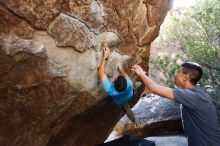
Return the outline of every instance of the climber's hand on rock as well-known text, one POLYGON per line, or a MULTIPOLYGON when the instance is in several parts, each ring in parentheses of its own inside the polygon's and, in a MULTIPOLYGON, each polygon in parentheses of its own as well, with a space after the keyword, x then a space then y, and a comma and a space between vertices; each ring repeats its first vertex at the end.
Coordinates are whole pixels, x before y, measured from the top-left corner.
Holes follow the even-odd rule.
POLYGON ((110 49, 108 47, 104 47, 103 51, 104 55, 104 57, 105 59, 109 57, 111 52, 110 53, 110 49))
POLYGON ((131 70, 135 72, 138 76, 147 75, 145 74, 146 72, 138 65, 133 65, 131 70))
POLYGON ((117 66, 118 71, 121 72, 123 70, 122 65, 121 63, 118 63, 117 66))

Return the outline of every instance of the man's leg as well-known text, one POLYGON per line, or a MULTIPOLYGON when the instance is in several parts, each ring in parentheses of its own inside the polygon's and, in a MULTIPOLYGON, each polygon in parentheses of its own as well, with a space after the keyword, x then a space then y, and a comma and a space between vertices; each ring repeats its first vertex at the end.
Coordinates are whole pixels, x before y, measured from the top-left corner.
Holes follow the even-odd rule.
POLYGON ((128 103, 129 102, 125 102, 122 106, 122 107, 124 110, 129 119, 133 122, 135 122, 135 118, 131 109, 128 103))

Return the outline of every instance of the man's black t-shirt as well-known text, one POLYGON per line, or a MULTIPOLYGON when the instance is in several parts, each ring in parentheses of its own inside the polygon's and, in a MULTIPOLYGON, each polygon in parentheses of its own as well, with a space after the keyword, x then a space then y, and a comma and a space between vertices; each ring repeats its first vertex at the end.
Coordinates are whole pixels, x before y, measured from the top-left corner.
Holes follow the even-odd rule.
POLYGON ((188 146, 220 146, 220 129, 218 123, 216 111, 214 106, 210 97, 203 89, 199 88, 194 88, 196 89, 173 89, 174 101, 178 102, 176 103, 182 104, 182 119, 184 130, 188 139, 188 146))

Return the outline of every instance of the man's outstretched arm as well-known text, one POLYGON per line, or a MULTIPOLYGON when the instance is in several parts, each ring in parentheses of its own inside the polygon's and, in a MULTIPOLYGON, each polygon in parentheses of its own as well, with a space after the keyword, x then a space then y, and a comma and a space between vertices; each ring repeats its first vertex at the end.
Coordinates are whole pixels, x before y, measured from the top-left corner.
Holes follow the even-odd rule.
POLYGON ((141 79, 147 88, 153 93, 166 98, 173 100, 174 98, 173 94, 172 89, 164 86, 162 86, 158 84, 152 80, 146 75, 144 70, 139 66, 138 65, 134 65, 132 68, 132 70, 136 72, 136 73, 141 79))
POLYGON ((107 77, 105 71, 106 64, 108 59, 110 55, 110 49, 107 47, 106 46, 103 50, 103 55, 104 53, 103 57, 104 56, 99 67, 99 72, 98 70, 99 76, 99 77, 101 80, 105 80, 107 77))

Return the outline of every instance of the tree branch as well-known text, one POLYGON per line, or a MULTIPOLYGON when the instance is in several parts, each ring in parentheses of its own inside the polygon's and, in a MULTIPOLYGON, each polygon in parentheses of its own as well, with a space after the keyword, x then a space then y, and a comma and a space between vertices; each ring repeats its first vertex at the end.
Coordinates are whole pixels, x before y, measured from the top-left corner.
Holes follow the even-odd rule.
POLYGON ((203 65, 208 68, 214 69, 220 71, 220 66, 218 66, 210 64, 203 62, 202 63, 203 65))

